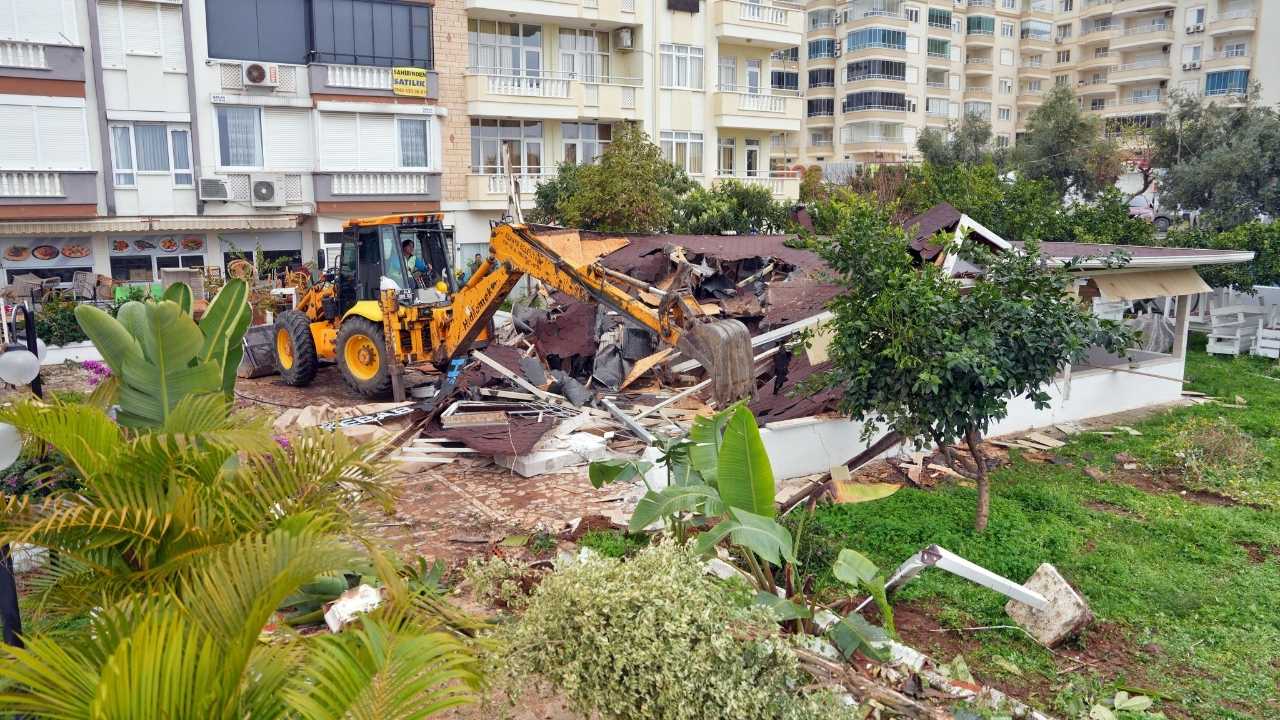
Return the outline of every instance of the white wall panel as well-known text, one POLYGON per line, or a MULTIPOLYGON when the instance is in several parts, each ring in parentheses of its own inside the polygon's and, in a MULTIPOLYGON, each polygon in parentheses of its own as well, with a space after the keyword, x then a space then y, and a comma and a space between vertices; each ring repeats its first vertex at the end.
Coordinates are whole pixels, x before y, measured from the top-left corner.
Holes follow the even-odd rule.
POLYGON ((79 45, 79 36, 75 0, 0 0, 0 39, 10 39, 62 45, 79 45))
POLYGON ((320 128, 320 142, 321 152, 320 165, 322 169, 359 169, 358 124, 357 115, 353 113, 318 113, 320 128))
POLYGON ((314 140, 311 130, 310 111, 305 109, 268 107, 263 109, 263 133, 265 162, 267 167, 274 169, 296 169, 311 170, 314 164, 312 152, 314 140))
POLYGON ((362 114, 360 118, 360 142, 361 166, 370 169, 394 169, 397 165, 397 144, 395 120, 393 116, 362 114))
POLYGON ((30 106, 0 105, 0 169, 10 170, 31 168, 36 166, 36 140, 33 110, 30 106))
POLYGON ((155 4, 150 3, 134 2, 125 2, 123 6, 123 21, 125 29, 126 52, 158 56, 162 54, 161 33, 159 18, 155 4))

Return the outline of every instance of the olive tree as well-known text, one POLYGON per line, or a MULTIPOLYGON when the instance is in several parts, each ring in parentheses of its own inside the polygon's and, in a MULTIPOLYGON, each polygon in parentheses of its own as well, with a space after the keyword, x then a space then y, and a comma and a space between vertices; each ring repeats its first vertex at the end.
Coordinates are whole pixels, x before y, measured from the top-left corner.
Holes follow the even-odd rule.
POLYGON ((1021 250, 993 253, 967 241, 957 251, 982 270, 964 282, 933 263, 918 263, 910 252, 905 231, 891 220, 891 211, 862 197, 850 195, 835 234, 819 243, 818 249, 845 291, 832 302, 834 336, 828 352, 833 366, 815 384, 840 390, 840 410, 867 425, 866 440, 878 429, 895 431, 908 438, 933 440, 956 469, 975 478, 977 486, 976 530, 984 530, 989 516, 989 484, 980 442, 992 423, 1007 416, 1009 401, 1025 395, 1040 409, 1049 404, 1046 384, 1069 363, 1082 361, 1089 347, 1097 344, 1113 352, 1123 352, 1132 339, 1130 333, 1113 322, 1099 320, 1067 293, 1070 267, 1048 264, 1033 240, 1021 250), (966 444, 975 462, 971 468, 949 450, 958 441, 966 444))

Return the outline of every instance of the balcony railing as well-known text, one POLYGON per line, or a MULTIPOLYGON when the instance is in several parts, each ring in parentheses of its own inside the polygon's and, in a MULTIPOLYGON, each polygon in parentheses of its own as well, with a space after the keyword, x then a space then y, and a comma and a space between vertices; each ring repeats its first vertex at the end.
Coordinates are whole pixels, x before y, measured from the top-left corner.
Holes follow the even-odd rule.
POLYGON ((1084 0, 1083 8, 1087 9, 1103 5, 1109 5, 1113 4, 1115 0, 1084 0))
POLYGON ((948 83, 944 81, 940 82, 936 81, 926 81, 926 87, 933 88, 943 89, 948 87, 948 83))
POLYGON ((40 44, 17 41, 0 41, 0 66, 37 69, 43 69, 47 67, 47 63, 44 46, 40 44))
POLYGON ((855 82, 867 80, 886 80, 900 82, 905 82, 905 75, 893 75, 881 73, 865 73, 854 76, 846 76, 846 82, 855 82))
POLYGON ((538 76, 522 76, 498 74, 487 74, 487 90, 489 94, 509 96, 530 97, 561 98, 565 99, 569 98, 569 79, 550 77, 545 74, 538 76))
POLYGON ((1249 9, 1243 9, 1219 13, 1216 17, 1212 18, 1211 22, 1251 18, 1255 16, 1254 11, 1249 9))
POLYGON ((430 174, 421 172, 390 172, 386 173, 333 173, 331 192, 335 195, 423 195, 428 193, 430 174))
POLYGON ((60 174, 56 172, 0 172, 0 197, 63 197, 64 193, 60 174))
POLYGON ((865 42, 853 45, 846 48, 846 52, 853 52, 868 49, 885 49, 901 51, 907 50, 905 44, 900 45, 896 44, 877 42, 865 42))
POLYGON ((861 137, 852 137, 842 138, 842 144, 872 143, 883 144, 901 144, 905 142, 904 136, 899 135, 870 135, 861 137))
POLYGON ((994 0, 968 0, 967 5, 971 8, 994 7, 995 5, 994 0))
POLYGON ((1023 30, 1020 34, 1021 39, 1031 41, 1052 42, 1052 35, 1049 31, 1042 32, 1038 32, 1023 30))
POLYGON ((907 112, 915 109, 907 106, 891 105, 865 105, 851 106, 846 104, 842 104, 842 112, 849 113, 857 112, 874 111, 907 112))
POLYGON ((1109 32, 1118 28, 1119 24, 1113 23, 1111 24, 1097 24, 1082 30, 1082 37, 1097 33, 1102 33, 1109 32))
POLYGON ((1247 89, 1239 87, 1227 87, 1223 88, 1207 89, 1204 94, 1207 96, 1216 96, 1237 95, 1242 96, 1247 94, 1247 89))
POLYGON ((717 174, 715 181, 733 180, 745 185, 766 188, 773 196, 782 196, 787 194, 786 189, 787 181, 797 182, 795 173, 788 171, 777 171, 775 172, 765 172, 755 175, 733 174, 717 174))
POLYGON ((1121 102, 1122 105, 1143 105, 1163 102, 1167 97, 1165 93, 1153 92, 1154 93, 1135 94, 1127 96, 1121 102))
POLYGON ((799 91, 782 90, 767 90, 763 88, 750 88, 746 86, 727 84, 721 84, 717 86, 718 92, 733 93, 738 96, 737 110, 743 112, 786 113, 786 98, 791 97, 800 97, 799 91))
POLYGON ((976 65, 991 66, 992 64, 991 58, 987 57, 968 57, 964 60, 966 65, 976 65))
POLYGON ((1151 22, 1151 23, 1129 26, 1124 29, 1123 35, 1128 36, 1158 32, 1164 32, 1169 31, 1170 27, 1168 23, 1162 22, 1151 22))
POLYGON ((788 13, 797 11, 761 3, 739 2, 739 19, 745 21, 752 21, 786 27, 789 23, 788 13))
POLYGON ((583 85, 582 100, 585 105, 598 104, 599 88, 606 85, 621 87, 621 107, 626 108, 635 108, 635 91, 640 83, 639 79, 598 74, 539 71, 537 75, 521 75, 504 68, 484 68, 470 67, 467 72, 472 75, 485 77, 483 89, 489 94, 504 96, 558 99, 569 99, 573 97, 572 88, 575 83, 583 85))
MULTIPOLYGON (((522 194, 532 194, 538 185, 554 177, 554 173, 541 172, 536 174, 530 173, 516 175, 515 180, 522 194)), ((507 190, 506 175, 491 174, 486 176, 487 180, 487 193, 492 194, 506 194, 507 190)))
POLYGON ((1169 62, 1168 58, 1162 58, 1158 59, 1150 59, 1112 66, 1112 72, 1120 72, 1150 68, 1161 67, 1169 68, 1169 62))
POLYGON ((391 90, 392 86, 391 69, 386 67, 349 65, 328 65, 327 84, 332 87, 339 87, 376 90, 391 90))

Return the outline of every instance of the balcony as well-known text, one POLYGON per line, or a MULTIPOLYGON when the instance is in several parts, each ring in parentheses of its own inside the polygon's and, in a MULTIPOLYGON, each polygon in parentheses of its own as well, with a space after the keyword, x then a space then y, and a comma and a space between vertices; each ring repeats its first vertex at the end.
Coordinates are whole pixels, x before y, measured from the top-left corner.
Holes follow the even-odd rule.
POLYGON ((897 11, 882 9, 870 9, 858 13, 850 9, 847 16, 848 29, 853 29, 872 24, 884 26, 905 28, 909 24, 902 10, 897 11))
POLYGON ((586 82, 582 77, 560 73, 544 72, 537 76, 523 76, 472 68, 465 77, 468 115, 478 116, 573 120, 583 117, 614 120, 632 120, 640 118, 637 108, 638 82, 630 79, 598 77, 599 82, 586 82))
POLYGON ((965 75, 991 75, 993 71, 992 59, 988 57, 967 57, 965 60, 965 75))
POLYGON ((877 153, 886 152, 899 153, 909 150, 902 135, 889 135, 887 136, 867 136, 851 140, 842 144, 842 151, 860 153, 877 153))
POLYGON ((1251 10, 1241 10, 1222 13, 1210 20, 1207 27, 1207 32, 1213 37, 1244 33, 1253 33, 1257 25, 1256 14, 1251 10))
POLYGON ((0 172, 0 197, 7 198, 60 198, 65 196, 60 172, 0 172))
POLYGON ((755 3, 736 0, 712 0, 712 18, 715 24, 717 38, 729 42, 767 48, 786 48, 802 45, 805 11, 793 7, 767 2, 755 3))
POLYGON ((1116 54, 1108 52, 1100 54, 1089 54, 1077 63, 1077 70, 1084 71, 1092 68, 1105 67, 1110 68, 1115 64, 1116 54))
POLYGON ((965 98, 990 99, 992 95, 992 88, 988 85, 976 85, 972 86, 966 86, 963 94, 965 98))
MULTIPOLYGON (((777 171, 764 174, 750 175, 718 174, 712 182, 716 184, 728 180, 732 180, 745 185, 762 187, 768 190, 775 198, 795 200, 799 194, 800 180, 796 173, 789 171, 777 171)), ((826 147, 830 148, 831 144, 828 140, 826 147)))
POLYGON ((1149 47, 1157 47, 1173 43, 1174 34, 1169 24, 1162 21, 1130 26, 1125 28, 1110 41, 1110 48, 1112 52, 1123 50, 1134 50, 1149 47))
POLYGON ((850 78, 846 76, 845 85, 848 90, 868 89, 878 87, 884 87, 901 89, 901 84, 906 82, 905 76, 893 75, 878 73, 866 73, 850 78))
POLYGON ((575 19, 590 21, 600 30, 611 29, 625 25, 635 25, 638 21, 636 14, 636 0, 464 0, 468 16, 502 20, 517 16, 525 22, 543 22, 560 24, 575 19))
POLYGON ((1171 76, 1171 68, 1168 56, 1159 59, 1145 60, 1114 66, 1109 74, 1109 79, 1116 85, 1163 80, 1169 80, 1171 76))
POLYGON ((1167 98, 1166 93, 1156 92, 1129 95, 1121 98, 1112 106, 1108 106, 1104 114, 1108 116, 1113 116, 1139 114, 1148 114, 1163 111, 1167 98))
POLYGON ((16 41, 0 40, 0 67, 44 70, 49 66, 44 44, 16 41))
POLYGON ((1045 90, 1041 89, 1020 88, 1016 97, 1016 103, 1019 107, 1028 106, 1038 106, 1044 103, 1045 90))
POLYGON ((907 59, 906 45, 900 45, 876 42, 868 42, 845 50, 845 58, 849 60, 869 58, 907 59))
POLYGON ((1022 10, 1024 16, 1031 18, 1045 20, 1052 20, 1054 15, 1053 0, 1024 0, 1022 10))
POLYGON ((1171 10, 1175 9, 1178 4, 1177 0, 1118 0, 1113 7, 1113 14, 1117 16, 1138 13, 1171 10))
POLYGON ((965 37, 965 42, 968 47, 992 47, 995 43, 994 31, 980 30, 970 30, 965 37))
POLYGON ((1111 14, 1113 10, 1114 0, 1085 0, 1080 10, 1080 15, 1082 19, 1103 15, 1111 14))
MULTIPOLYGON (((504 209, 506 205, 507 187, 505 175, 491 174, 468 174, 467 179, 467 198, 477 209, 504 209)), ((554 177, 554 173, 541 173, 537 174, 518 174, 515 178, 520 191, 520 200, 532 203, 537 187, 541 183, 554 177)))
POLYGON ((1202 61, 1203 70, 1249 69, 1253 63, 1251 57, 1247 52, 1233 50, 1214 53, 1206 56, 1202 61))
POLYGON ((803 101, 798 92, 778 90, 762 90, 753 92, 739 86, 718 86, 715 99, 716 127, 796 132, 801 129, 800 119, 803 109, 803 101))
POLYGON ((1055 45, 1051 34, 1047 33, 1022 33, 1020 36, 1021 41, 1020 45, 1023 50, 1030 50, 1049 51, 1054 49, 1055 45))
POLYGON ((313 176, 317 202, 331 201, 380 200, 394 201, 409 195, 419 200, 440 199, 440 174, 436 172, 346 172, 342 171, 328 172, 318 171, 313 176))
POLYGON ((869 121, 880 120, 895 123, 904 122, 906 113, 914 113, 915 107, 892 105, 863 105, 850 107, 842 105, 842 112, 856 117, 858 121, 869 121))
POLYGON ((1095 79, 1078 81, 1076 90, 1077 94, 1081 96, 1103 94, 1110 94, 1116 92, 1116 84, 1111 81, 1109 77, 1095 79))
POLYGON ((35 205, 48 209, 48 217, 91 217, 97 215, 98 185, 97 173, 90 171, 65 172, 37 170, 29 171, 7 171, 0 171, 0 217, 13 217, 7 210, 18 209, 22 211, 20 218, 38 217, 41 213, 33 214, 29 212, 35 205))
POLYGON ((1094 25, 1082 30, 1079 40, 1079 44, 1084 45, 1102 42, 1108 42, 1114 38, 1121 30, 1121 26, 1118 24, 1094 25))
POLYGON ((968 0, 966 5, 970 8, 994 8, 996 4, 995 0, 968 0))
POLYGON ((1051 77, 1052 73, 1049 67, 1042 62, 1038 63, 1023 62, 1019 64, 1018 74, 1023 77, 1036 78, 1043 78, 1047 79, 1051 77))

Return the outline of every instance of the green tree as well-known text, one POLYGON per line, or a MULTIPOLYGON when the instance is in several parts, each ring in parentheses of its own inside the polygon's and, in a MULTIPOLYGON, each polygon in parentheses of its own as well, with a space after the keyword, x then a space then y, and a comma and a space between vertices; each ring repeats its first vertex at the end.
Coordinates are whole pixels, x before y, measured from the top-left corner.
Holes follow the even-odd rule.
POLYGON ((1048 181, 1060 198, 1071 192, 1090 199, 1108 187, 1113 186, 1120 173, 1121 165, 1118 148, 1104 137, 1100 120, 1085 114, 1081 109, 1072 89, 1067 86, 1056 86, 1048 95, 1044 103, 1033 111, 1028 119, 1026 132, 1021 135, 1014 149, 1014 165, 1019 176, 1027 179, 1048 181))
POLYGON ((968 113, 958 122, 951 122, 946 131, 928 127, 922 132, 917 140, 917 148, 925 162, 936 167, 947 168, 962 164, 984 164, 993 161, 991 123, 979 115, 968 113))
POLYGON ((1050 400, 1043 387, 1069 363, 1081 361, 1092 344, 1120 353, 1131 336, 1116 324, 1098 320, 1066 293, 1069 269, 1048 266, 1040 255, 1037 241, 1028 241, 1023 252, 988 253, 967 242, 960 252, 984 272, 966 286, 932 263, 917 266, 909 252, 906 235, 883 207, 854 195, 839 230, 818 249, 846 290, 832 302, 834 337, 829 350, 833 368, 816 383, 841 391, 841 411, 868 424, 867 439, 877 430, 894 430, 909 438, 929 438, 977 481, 976 529, 985 529, 989 513, 989 484, 980 440, 993 422, 1007 416, 1009 400, 1025 395, 1040 409, 1050 400), (966 443, 976 463, 970 469, 948 450, 958 440, 966 443))
POLYGON ((678 199, 693 186, 683 171, 664 159, 661 151, 637 125, 625 124, 615 130, 612 141, 596 163, 579 168, 576 175, 577 187, 556 204, 558 219, 566 226, 610 232, 665 232, 671 228, 678 199))
POLYGON ((1171 231, 1163 244, 1175 247, 1207 248, 1225 250, 1251 251, 1255 253, 1255 260, 1245 263, 1202 267, 1198 270, 1206 282, 1213 287, 1231 287, 1244 292, 1252 292, 1254 285, 1280 285, 1280 223, 1253 221, 1233 227, 1228 231, 1218 232, 1206 225, 1171 231))
POLYGON ((817 165, 812 165, 805 168, 802 173, 798 199, 800 203, 807 204, 825 199, 826 193, 823 169, 817 165))
POLYGON ((1280 215, 1280 117, 1276 108, 1258 104, 1256 84, 1241 104, 1204 103, 1198 96, 1175 93, 1165 126, 1153 130, 1153 161, 1156 166, 1166 168, 1161 187, 1166 205, 1180 204, 1185 207, 1201 209, 1204 213, 1202 220, 1221 230, 1252 220, 1260 213, 1280 215))
POLYGON ((748 185, 733 179, 718 181, 710 191, 697 185, 679 200, 673 222, 674 232, 696 234, 715 234, 730 231, 740 234, 784 232, 792 226, 789 204, 775 200, 768 189, 758 185, 748 185))
POLYGON ((555 176, 539 184, 535 192, 535 208, 528 213, 527 217, 531 222, 564 225, 562 208, 569 198, 578 192, 581 187, 580 177, 582 169, 587 166, 564 162, 559 165, 555 176))

